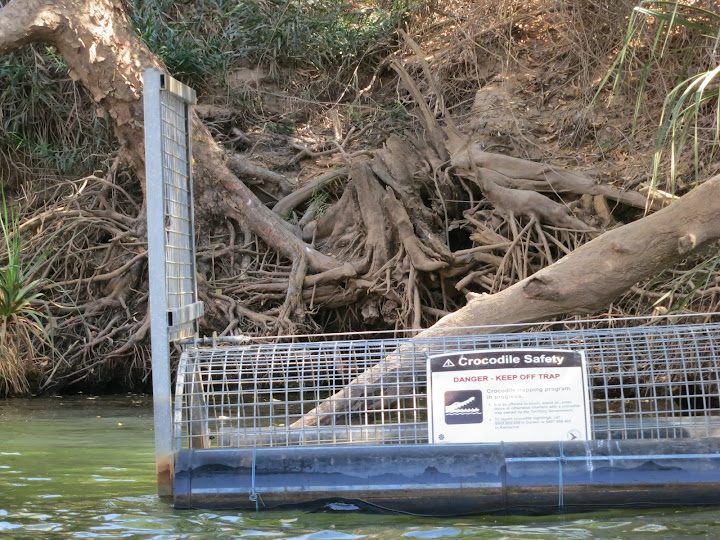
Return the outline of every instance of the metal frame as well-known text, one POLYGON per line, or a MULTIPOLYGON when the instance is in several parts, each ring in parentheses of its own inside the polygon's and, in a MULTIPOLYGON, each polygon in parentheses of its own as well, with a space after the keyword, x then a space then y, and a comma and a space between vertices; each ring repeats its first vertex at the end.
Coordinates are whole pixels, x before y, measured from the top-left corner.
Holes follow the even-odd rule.
POLYGON ((203 315, 203 304, 197 301, 192 177, 191 110, 196 101, 195 91, 157 69, 149 68, 144 74, 145 153, 146 165, 146 189, 150 286, 150 311, 154 416, 158 490, 160 496, 171 496, 173 492, 174 459, 173 438, 173 408, 171 392, 170 357, 170 341, 197 337, 197 319, 203 315))

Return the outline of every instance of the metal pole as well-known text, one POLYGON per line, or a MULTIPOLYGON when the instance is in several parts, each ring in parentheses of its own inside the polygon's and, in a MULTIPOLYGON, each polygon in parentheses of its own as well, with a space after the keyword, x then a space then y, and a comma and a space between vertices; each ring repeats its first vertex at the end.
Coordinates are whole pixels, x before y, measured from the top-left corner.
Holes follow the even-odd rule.
POLYGON ((168 333, 165 245, 164 203, 160 93, 163 85, 162 77, 166 76, 156 69, 147 69, 144 74, 144 96, 146 167, 146 195, 148 230, 149 294, 150 310, 154 424, 158 494, 162 497, 172 497, 174 470, 172 440, 172 406, 168 333))

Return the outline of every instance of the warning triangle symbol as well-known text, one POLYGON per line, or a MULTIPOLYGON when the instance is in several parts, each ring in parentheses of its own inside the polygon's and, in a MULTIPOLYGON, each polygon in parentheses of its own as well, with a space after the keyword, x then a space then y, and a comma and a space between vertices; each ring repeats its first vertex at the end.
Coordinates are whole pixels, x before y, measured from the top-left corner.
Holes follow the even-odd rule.
POLYGON ((449 359, 447 359, 443 365, 442 367, 455 367, 455 364, 449 359))

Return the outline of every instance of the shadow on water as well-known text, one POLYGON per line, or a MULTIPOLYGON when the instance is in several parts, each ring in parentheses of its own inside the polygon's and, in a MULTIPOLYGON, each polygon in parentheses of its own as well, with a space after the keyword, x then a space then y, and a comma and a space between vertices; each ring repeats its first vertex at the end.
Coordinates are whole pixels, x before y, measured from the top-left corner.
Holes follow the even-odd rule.
POLYGON ((0 400, 0 537, 9 539, 132 538, 167 540, 209 538, 265 538, 335 540, 360 538, 385 540, 407 538, 485 538, 534 539, 633 538, 720 537, 720 509, 684 509, 656 511, 616 511, 568 516, 431 518, 343 513, 272 512, 262 513, 176 511, 155 497, 154 459, 151 399, 146 396, 129 395, 107 398, 82 396, 31 400, 0 400))

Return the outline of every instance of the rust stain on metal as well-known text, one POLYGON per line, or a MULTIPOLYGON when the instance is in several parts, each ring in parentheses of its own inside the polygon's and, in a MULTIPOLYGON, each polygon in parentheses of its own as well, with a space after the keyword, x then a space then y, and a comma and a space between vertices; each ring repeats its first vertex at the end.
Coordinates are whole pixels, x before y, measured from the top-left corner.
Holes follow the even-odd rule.
POLYGON ((161 497, 173 497, 174 471, 174 463, 171 455, 168 455, 161 458, 158 458, 156 472, 157 470, 158 494, 161 497))

